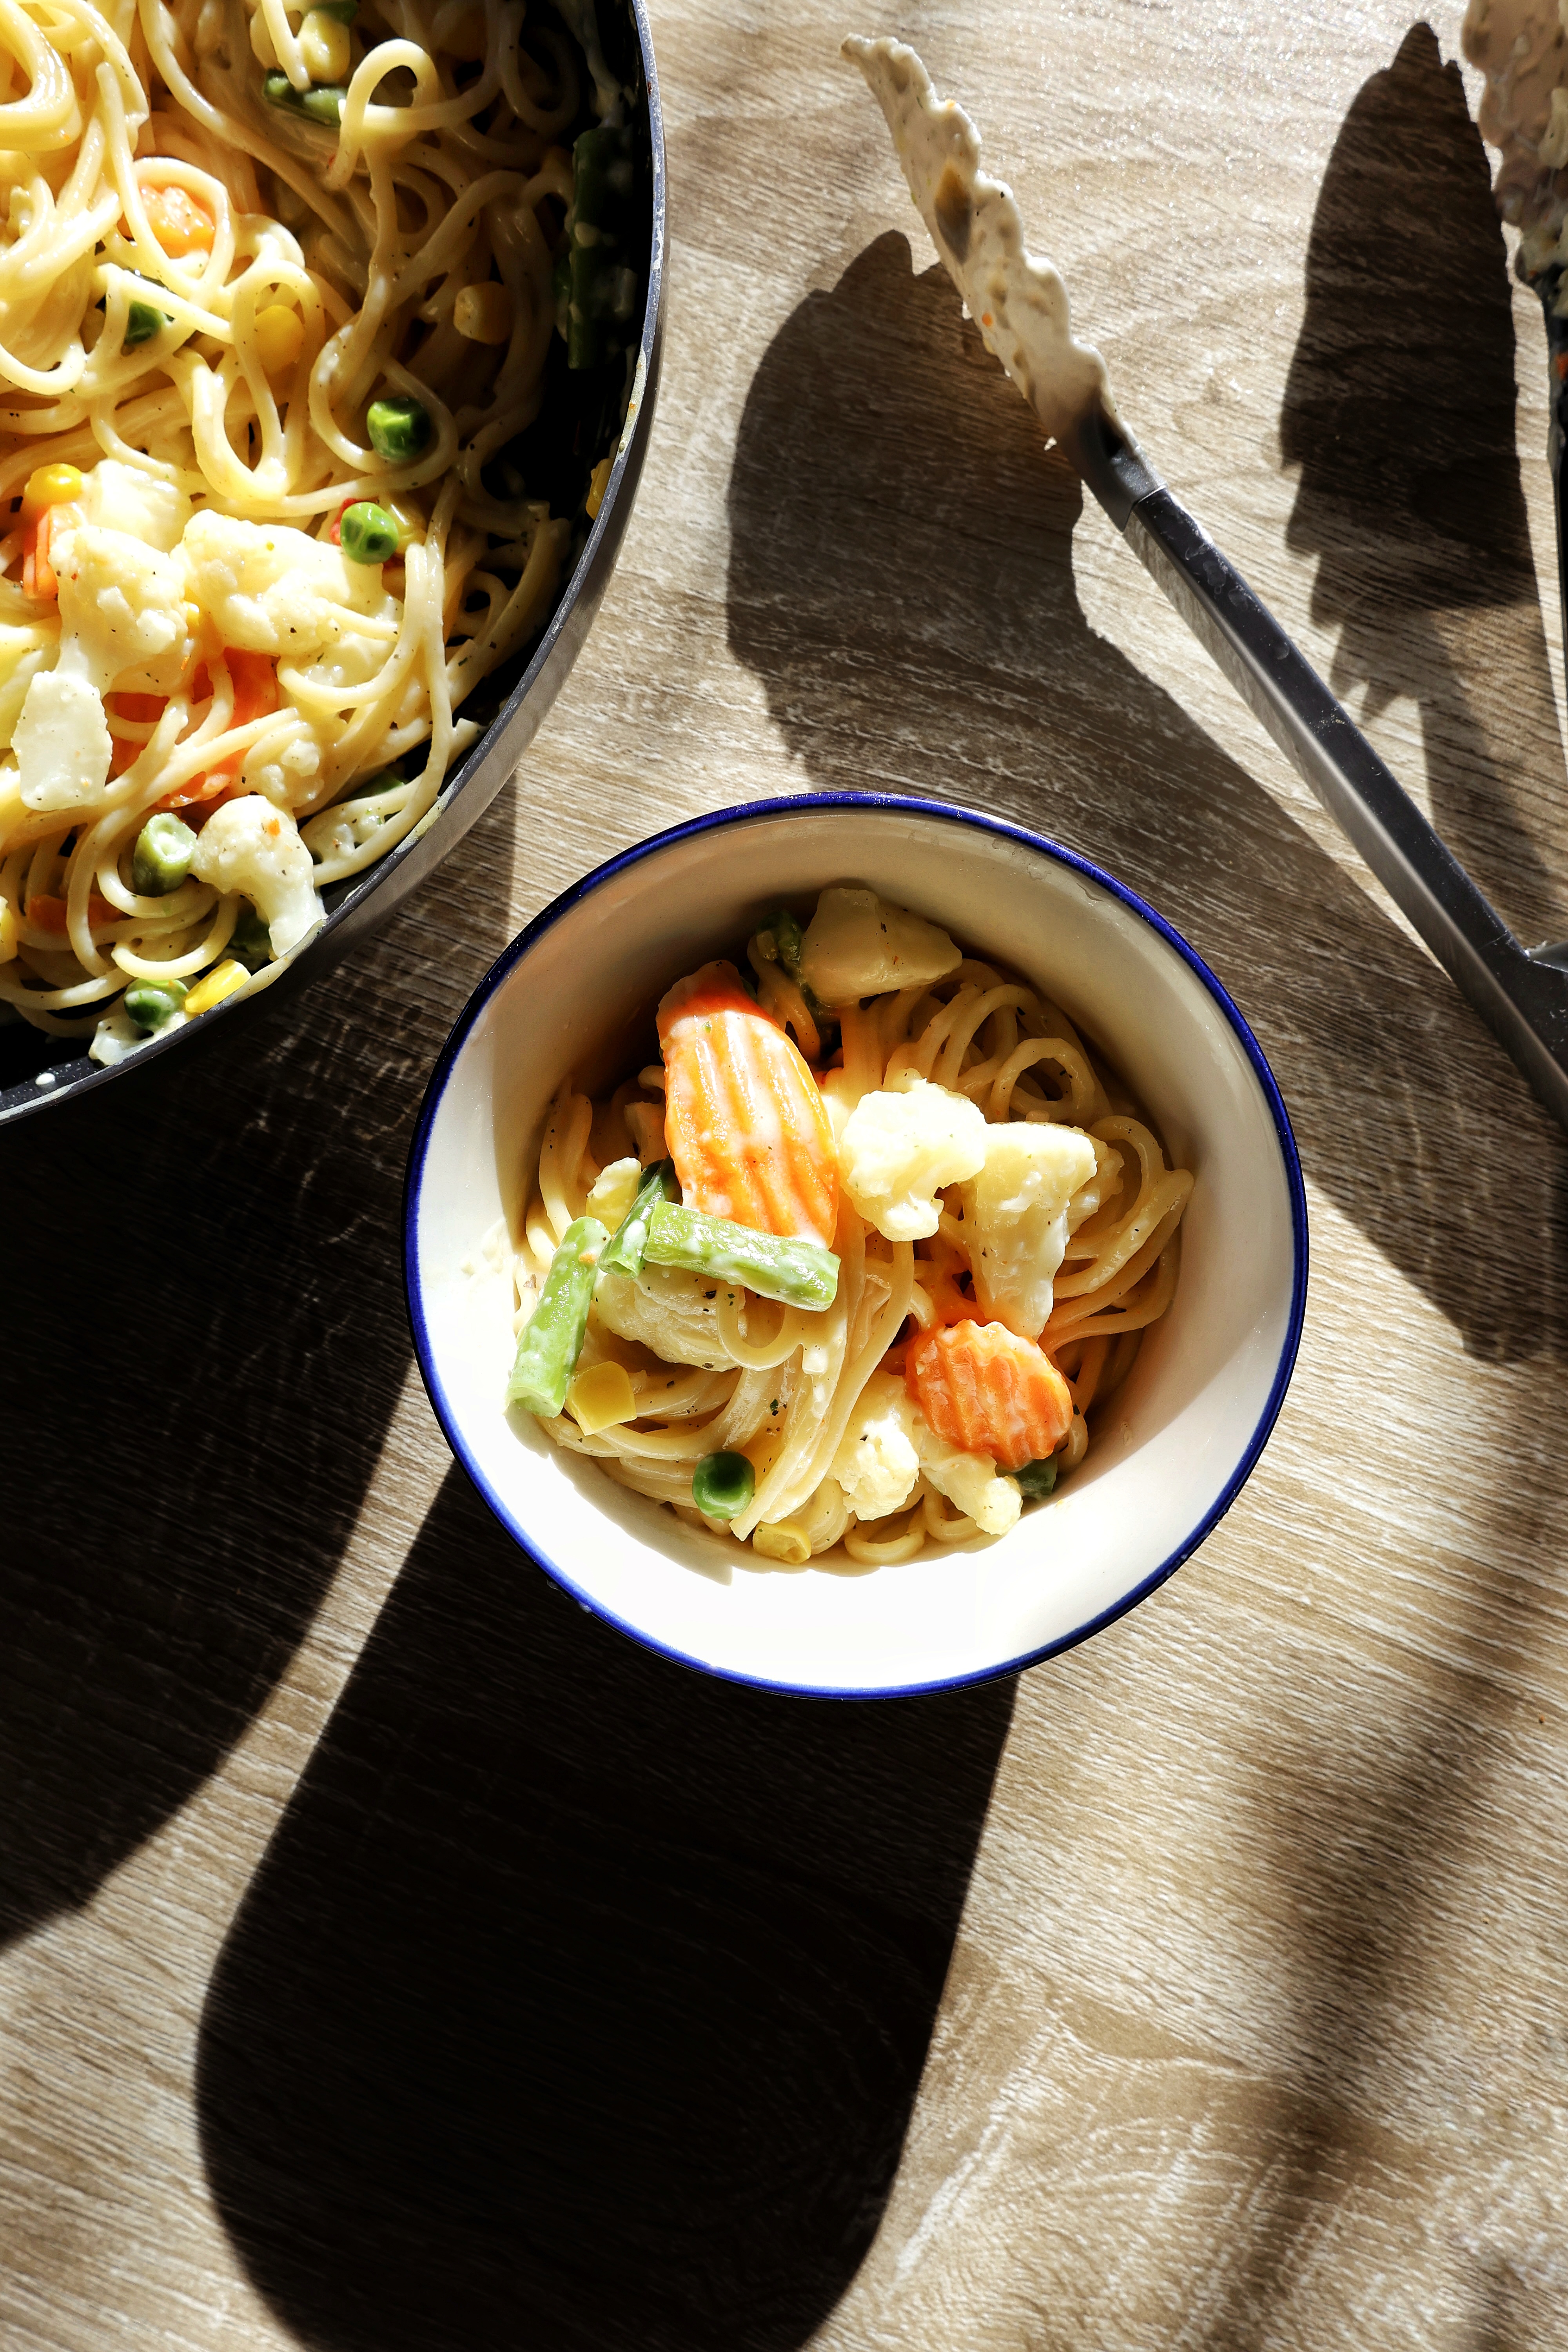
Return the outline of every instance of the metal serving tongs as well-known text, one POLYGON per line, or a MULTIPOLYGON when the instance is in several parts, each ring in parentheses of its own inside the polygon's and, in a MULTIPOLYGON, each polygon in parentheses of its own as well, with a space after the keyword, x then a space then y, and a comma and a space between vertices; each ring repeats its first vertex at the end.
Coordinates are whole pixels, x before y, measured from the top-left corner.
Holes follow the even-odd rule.
MULTIPOLYGON (((1100 355, 1071 339, 1066 292, 1054 268, 1025 253, 1018 212, 1008 189, 980 173, 978 136, 960 107, 938 100, 918 57, 901 43, 846 42, 884 109, 918 208, 984 336, 1083 479, 1170 601, 1349 838, 1464 995, 1485 1020, 1553 1116, 1568 1129, 1568 943, 1527 950, 1458 862, 1307 659, 1196 520, 1163 485, 1117 415, 1100 355)), ((1558 475, 1563 429, 1554 404, 1552 458, 1558 475)))
POLYGON ((1193 517, 1154 475, 1136 446, 1101 405, 1089 412, 1066 454, 1162 590, 1357 849, 1445 970, 1495 1034, 1552 1115, 1568 1129, 1568 943, 1526 950, 1453 854, 1295 644, 1193 517))

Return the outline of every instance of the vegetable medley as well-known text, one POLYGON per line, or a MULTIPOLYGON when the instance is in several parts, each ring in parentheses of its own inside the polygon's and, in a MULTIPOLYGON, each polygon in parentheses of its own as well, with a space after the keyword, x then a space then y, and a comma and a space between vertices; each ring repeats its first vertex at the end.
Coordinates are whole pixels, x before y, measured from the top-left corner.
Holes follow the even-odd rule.
POLYGON ((1006 1530, 1084 1457, 1091 1414, 1127 1378, 1146 1327, 1167 1310, 1176 1281, 1179 1225, 1192 1186, 1058 1005, 866 887, 825 888, 805 922, 778 908, 748 940, 743 964, 714 961, 668 989, 654 1017, 659 1056, 596 1103, 564 1084, 552 1105, 531 1181, 517 1275, 519 1343, 505 1401, 537 1417, 558 1444, 598 1459, 611 1476, 771 1560, 797 1565, 837 1546, 868 1565, 1006 1530))

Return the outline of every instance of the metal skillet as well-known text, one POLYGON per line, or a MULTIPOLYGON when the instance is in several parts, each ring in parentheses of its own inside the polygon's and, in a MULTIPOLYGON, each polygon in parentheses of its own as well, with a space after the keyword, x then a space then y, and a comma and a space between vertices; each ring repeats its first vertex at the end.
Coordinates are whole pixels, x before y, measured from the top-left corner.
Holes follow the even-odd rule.
MULTIPOLYGON (((628 407, 617 438, 595 455, 616 454, 609 483, 551 620, 522 662, 499 676, 510 683, 488 726, 446 782, 429 817, 380 862, 325 893, 328 919, 266 989, 223 1002, 195 1023, 153 1037, 124 1060, 107 1067, 87 1058, 85 1046, 16 1026, 0 1031, 0 1124, 58 1107, 113 1080, 122 1081, 166 1052, 231 1048, 240 1023, 323 971, 379 929, 454 848, 509 781, 555 698, 589 632, 618 554, 643 466, 655 400, 663 331, 667 221, 667 177, 663 121, 646 0, 622 0, 635 24, 641 58, 645 115, 651 161, 651 221, 645 310, 628 407)), ((487 679, 467 709, 493 684, 487 679)))
POLYGON ((978 134, 960 107, 938 100, 919 57, 899 42, 854 40, 844 44, 884 109, 916 205, 986 342, 1161 589, 1356 848, 1555 1118, 1568 1128, 1568 944, 1526 949, 1458 862, 1298 647, 1190 513, 1165 487, 1118 415, 1100 354, 1072 338, 1066 289, 1052 266, 1026 253, 1021 221, 1010 191, 980 171, 978 134))

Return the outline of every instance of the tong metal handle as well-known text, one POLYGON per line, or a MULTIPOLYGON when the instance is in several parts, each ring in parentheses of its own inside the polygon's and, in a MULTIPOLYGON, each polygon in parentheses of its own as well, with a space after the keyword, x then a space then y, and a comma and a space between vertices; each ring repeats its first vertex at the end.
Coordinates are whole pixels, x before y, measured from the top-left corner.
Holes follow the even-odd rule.
POLYGON ((1494 1033, 1556 1119, 1568 1129, 1568 949, 1525 950, 1303 655, 1194 518, 1153 475, 1141 453, 1107 410, 1085 417, 1066 451, 1167 597, 1354 845, 1445 970, 1494 1033))

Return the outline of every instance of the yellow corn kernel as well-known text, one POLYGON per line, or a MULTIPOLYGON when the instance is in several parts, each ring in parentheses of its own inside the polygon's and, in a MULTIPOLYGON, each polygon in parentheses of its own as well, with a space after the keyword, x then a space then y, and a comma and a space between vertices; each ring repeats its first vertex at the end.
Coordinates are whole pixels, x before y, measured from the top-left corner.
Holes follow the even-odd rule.
POLYGON ((507 341, 510 336, 512 308, 509 289, 498 281, 489 280, 463 287, 455 299, 452 322, 460 336, 482 345, 499 345, 507 341))
POLYGON ((612 457, 607 457, 597 463, 593 471, 586 500, 586 512, 590 520, 595 520, 607 488, 614 461, 612 457))
POLYGON ((341 84, 348 79, 352 59, 349 27, 321 10, 313 9, 306 13, 299 37, 301 60, 315 84, 341 84))
POLYGON ((255 318, 256 348, 260 363, 268 378, 278 377, 291 369, 299 357, 304 339, 303 322, 298 311, 284 304, 272 304, 260 310, 255 318))
POLYGON ((25 520, 35 520, 45 509, 77 499, 81 496, 85 481, 81 471, 72 464, 56 463, 37 468, 29 478, 24 492, 22 512, 25 520))
POLYGON ((811 1557, 810 1542, 799 1526, 791 1522, 758 1525, 752 1538, 753 1550, 765 1557, 791 1566, 804 1565, 811 1557))
POLYGON ((226 960, 216 966, 190 989, 183 1007, 187 1018, 195 1018, 216 1006, 244 985, 250 976, 246 967, 236 960, 226 960))
POLYGON ((14 959, 17 953, 19 943, 19 927, 16 910, 9 899, 0 898, 0 964, 14 959))
POLYGON ((638 1407, 628 1372, 619 1364, 606 1360, 578 1374, 567 1391, 566 1407, 585 1434, 591 1436, 608 1427, 627 1423, 637 1416, 638 1407))

